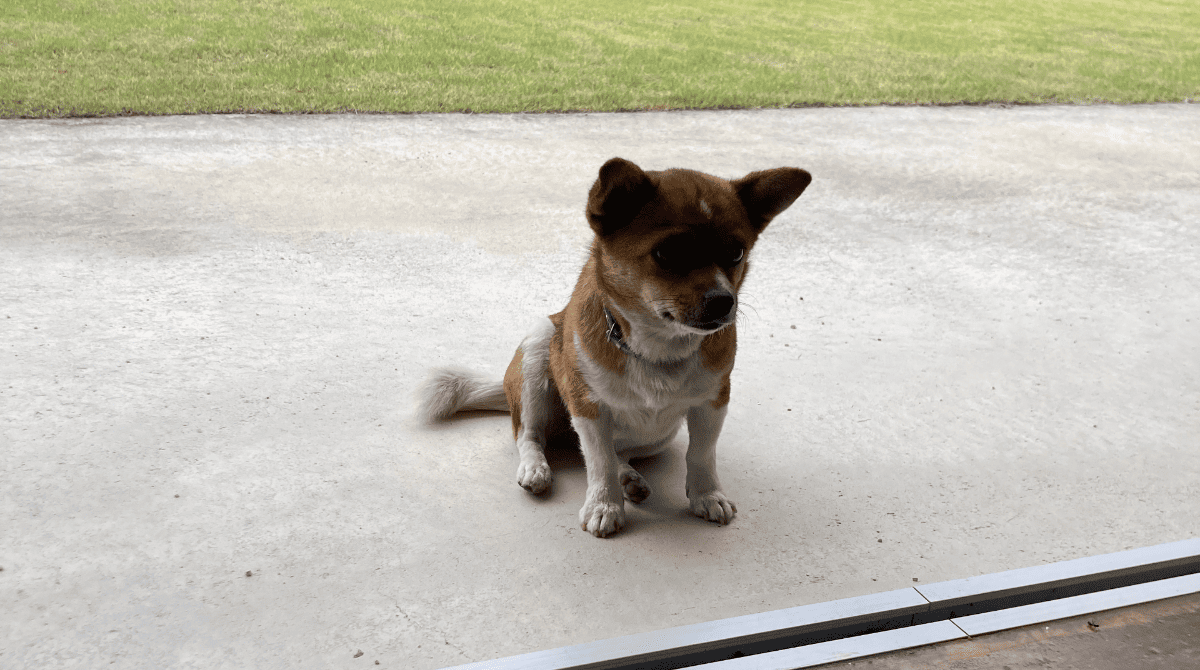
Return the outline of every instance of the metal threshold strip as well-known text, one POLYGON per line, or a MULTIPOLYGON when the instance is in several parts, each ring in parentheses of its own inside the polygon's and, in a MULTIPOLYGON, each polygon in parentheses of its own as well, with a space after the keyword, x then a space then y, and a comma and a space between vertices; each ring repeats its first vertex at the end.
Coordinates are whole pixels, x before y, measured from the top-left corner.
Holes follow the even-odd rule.
POLYGON ((702 666, 706 670, 791 670, 974 636, 1027 625, 1200 592, 1200 537, 1166 544, 828 602, 660 630, 459 666, 452 670, 669 670, 702 666))

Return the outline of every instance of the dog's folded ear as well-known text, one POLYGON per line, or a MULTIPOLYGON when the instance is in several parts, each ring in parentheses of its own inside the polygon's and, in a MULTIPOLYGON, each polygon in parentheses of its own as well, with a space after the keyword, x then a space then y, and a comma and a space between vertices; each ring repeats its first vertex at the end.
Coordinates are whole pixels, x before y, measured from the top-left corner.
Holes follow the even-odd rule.
POLYGON ((638 213, 644 205, 654 197, 655 188, 644 171, 634 163, 621 158, 611 158, 600 168, 599 177, 590 190, 586 212, 589 223, 596 234, 602 237, 610 235, 628 224, 638 213))
POLYGON ((777 169, 753 172, 731 183, 734 189, 749 215, 751 223, 760 233, 773 218, 788 208, 803 192, 813 179, 807 171, 796 168, 779 168, 777 169))

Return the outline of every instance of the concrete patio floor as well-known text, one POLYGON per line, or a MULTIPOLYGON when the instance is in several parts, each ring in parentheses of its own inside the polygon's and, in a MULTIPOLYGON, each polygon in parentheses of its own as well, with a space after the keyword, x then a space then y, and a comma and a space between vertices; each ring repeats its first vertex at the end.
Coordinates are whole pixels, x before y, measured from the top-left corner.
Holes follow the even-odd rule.
POLYGON ((0 122, 0 613, 0 667, 81 667, 432 668, 1200 536, 1200 106, 876 108, 528 116, 212 116, 0 122), (555 490, 543 500, 519 489, 508 417, 487 413, 428 428, 412 419, 411 395, 429 365, 456 364, 500 374, 530 324, 564 305, 591 238, 581 210, 600 163, 617 154, 648 168, 689 167, 729 177, 784 164, 811 170, 814 184, 760 239, 743 299, 733 397, 718 453, 722 479, 740 514, 725 528, 688 514, 679 450, 640 464, 656 493, 629 511, 628 529, 604 541, 579 530, 576 517, 586 484, 578 454, 554 453, 555 490))

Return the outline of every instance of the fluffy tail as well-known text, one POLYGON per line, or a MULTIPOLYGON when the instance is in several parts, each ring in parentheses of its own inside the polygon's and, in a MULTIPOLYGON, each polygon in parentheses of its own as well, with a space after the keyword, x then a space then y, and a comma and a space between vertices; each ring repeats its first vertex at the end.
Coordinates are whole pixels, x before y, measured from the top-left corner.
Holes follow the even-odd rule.
POLYGON ((429 422, 448 419, 458 412, 476 410, 509 411, 502 381, 486 380, 471 372, 455 368, 442 368, 434 370, 419 391, 420 397, 419 415, 424 421, 429 422))

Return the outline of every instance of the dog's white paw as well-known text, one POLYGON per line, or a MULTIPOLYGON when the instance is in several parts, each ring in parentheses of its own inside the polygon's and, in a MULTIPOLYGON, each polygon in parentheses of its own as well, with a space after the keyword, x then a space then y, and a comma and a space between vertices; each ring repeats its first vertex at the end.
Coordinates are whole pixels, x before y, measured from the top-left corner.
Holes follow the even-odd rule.
POLYGON ((523 488, 533 494, 539 495, 549 490, 553 479, 552 473, 548 464, 543 460, 539 462, 527 462, 522 460, 518 467, 517 474, 517 483, 523 488))
POLYGON ((707 493, 689 496, 691 512, 697 516, 724 525, 729 523, 737 513, 736 505, 719 490, 707 493))
POLYGON ((581 528, 597 537, 603 538, 615 533, 625 526, 625 514, 623 501, 615 503, 589 500, 582 507, 579 514, 581 528))
POLYGON ((627 468, 620 475, 619 480, 624 492, 625 498, 634 503, 642 503, 651 493, 651 489, 649 485, 641 475, 631 468, 627 468))

